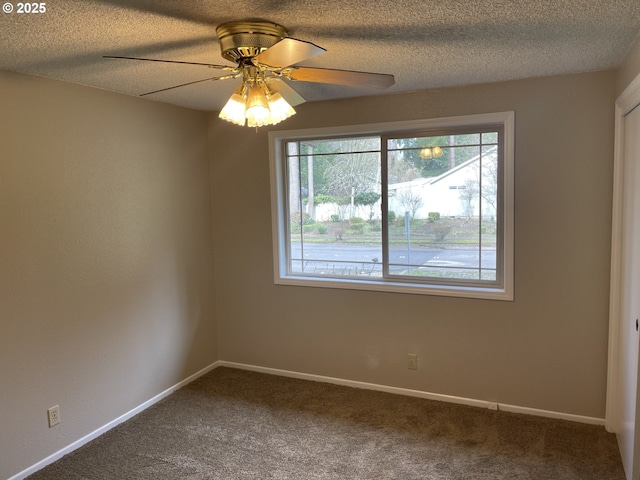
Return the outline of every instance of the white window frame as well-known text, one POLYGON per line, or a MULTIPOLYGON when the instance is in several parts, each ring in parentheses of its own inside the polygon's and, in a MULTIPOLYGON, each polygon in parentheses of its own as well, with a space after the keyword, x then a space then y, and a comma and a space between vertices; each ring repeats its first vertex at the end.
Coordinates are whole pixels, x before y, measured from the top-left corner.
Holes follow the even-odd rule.
POLYGON ((269 131, 269 146, 270 162, 274 284, 285 285, 362 290, 415 294, 421 294, 511 301, 514 297, 514 158, 515 112, 510 111, 475 115, 350 126, 280 131, 269 131), (504 227, 501 232, 503 249, 499 252, 502 268, 502 284, 498 286, 475 286, 452 284, 439 284, 418 282, 411 279, 390 281, 383 278, 331 278, 296 275, 287 272, 287 240, 286 170, 283 152, 285 142, 301 138, 305 139, 366 134, 383 136, 390 133, 424 129, 445 128, 482 127, 488 125, 500 125, 503 129, 503 173, 498 190, 502 189, 503 200, 500 207, 500 217, 504 227))

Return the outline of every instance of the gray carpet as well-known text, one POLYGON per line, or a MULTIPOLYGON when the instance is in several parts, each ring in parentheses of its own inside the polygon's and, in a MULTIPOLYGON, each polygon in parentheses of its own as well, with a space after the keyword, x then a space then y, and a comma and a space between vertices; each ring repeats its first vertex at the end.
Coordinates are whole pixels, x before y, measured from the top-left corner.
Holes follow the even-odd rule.
POLYGON ((614 436, 600 427, 476 408, 226 368, 218 368, 123 424, 28 478, 32 480, 122 480, 289 479, 374 480, 389 479, 470 480, 474 479, 545 480, 623 480, 624 476, 614 436))

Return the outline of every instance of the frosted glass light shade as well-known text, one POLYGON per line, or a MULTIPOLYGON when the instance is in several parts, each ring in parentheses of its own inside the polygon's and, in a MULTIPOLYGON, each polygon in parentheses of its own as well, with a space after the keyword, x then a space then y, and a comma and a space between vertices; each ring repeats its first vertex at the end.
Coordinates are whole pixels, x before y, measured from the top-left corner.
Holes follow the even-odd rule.
POLYGON ((296 113, 292 106, 277 92, 275 92, 270 95, 269 100, 269 106, 271 114, 272 124, 276 124, 290 117, 296 113))
POLYGON ((236 91, 232 95, 220 113, 219 118, 240 126, 244 126, 245 122, 245 100, 243 96, 236 91))
POLYGON ((270 112, 267 99, 263 90, 263 89, 258 86, 251 86, 249 90, 246 106, 245 115, 249 127, 257 127, 266 125, 270 123, 270 112))

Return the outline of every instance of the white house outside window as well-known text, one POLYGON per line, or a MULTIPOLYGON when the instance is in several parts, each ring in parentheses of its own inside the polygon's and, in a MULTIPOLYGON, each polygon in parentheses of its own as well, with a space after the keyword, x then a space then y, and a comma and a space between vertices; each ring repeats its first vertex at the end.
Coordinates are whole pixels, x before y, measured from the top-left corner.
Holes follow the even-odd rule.
POLYGON ((502 299, 513 299, 513 112, 453 118, 327 129, 270 133, 271 152, 275 282, 286 284, 502 299))

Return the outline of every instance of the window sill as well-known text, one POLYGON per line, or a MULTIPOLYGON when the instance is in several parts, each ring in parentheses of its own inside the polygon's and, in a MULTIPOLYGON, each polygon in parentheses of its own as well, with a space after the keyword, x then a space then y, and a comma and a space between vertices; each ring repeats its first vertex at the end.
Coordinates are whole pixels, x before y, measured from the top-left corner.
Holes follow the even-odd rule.
POLYGON ((501 288, 439 285, 405 282, 392 282, 380 280, 363 280, 350 278, 344 280, 333 278, 326 279, 315 277, 311 278, 302 276, 291 275, 284 277, 276 277, 274 284, 281 285, 324 288, 360 290, 393 293, 427 295, 492 300, 513 301, 513 293, 501 288))

